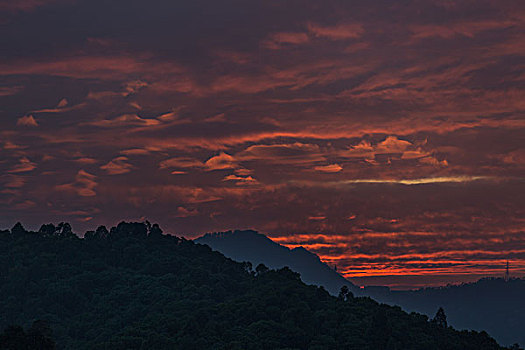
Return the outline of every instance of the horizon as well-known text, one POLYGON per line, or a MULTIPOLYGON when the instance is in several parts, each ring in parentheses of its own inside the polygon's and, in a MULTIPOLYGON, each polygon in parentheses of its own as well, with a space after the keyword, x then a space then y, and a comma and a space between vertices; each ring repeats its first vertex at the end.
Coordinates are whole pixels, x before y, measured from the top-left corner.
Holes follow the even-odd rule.
POLYGON ((525 123, 525 3, 512 0, 375 2, 319 0, 246 2, 238 0, 184 2, 163 0, 19 0, 0 2, 3 53, 0 66, 0 227, 11 227, 17 220, 32 228, 48 222, 69 222, 77 232, 120 220, 158 222, 166 232, 192 239, 208 232, 251 227, 283 245, 306 247, 349 279, 392 286, 421 286, 469 281, 476 276, 502 276, 508 259, 515 274, 525 274, 525 195, 525 123))
MULTIPOLYGON (((314 252, 300 245, 287 245, 279 243, 271 237, 256 230, 250 229, 229 229, 231 230, 209 232, 190 238, 168 232, 163 232, 163 234, 178 237, 182 237, 194 241, 207 235, 223 234, 241 232, 252 232, 268 239, 272 242, 282 247, 292 250, 298 248, 302 248, 318 257, 320 261, 360 288, 373 287, 387 287, 393 291, 400 291, 417 290, 427 288, 435 288, 457 286, 464 284, 476 283, 483 279, 498 279, 505 280, 505 273, 508 262, 509 264, 509 280, 518 279, 525 279, 525 272, 520 276, 520 271, 512 270, 512 261, 505 261, 502 273, 496 273, 489 275, 482 274, 454 275, 430 275, 428 276, 404 274, 396 275, 356 276, 343 274, 327 261, 325 261, 314 252)), ((43 224, 38 227, 27 227, 21 222, 16 222, 21 224, 28 232, 37 232, 43 224)), ((78 238, 83 239, 88 230, 81 234, 72 227, 72 231, 78 238)), ((116 227, 118 223, 112 225, 98 225, 95 227, 91 227, 91 231, 99 226, 103 226, 109 229, 116 227)), ((3 230, 10 230, 12 228, 0 228, 0 232, 3 230)), ((143 220, 138 222, 144 223, 149 220, 143 220)), ((160 225, 161 230, 163 225, 160 225)))
POLYGON ((361 349, 418 348, 489 350, 522 349, 519 345, 525 343, 520 311, 525 305, 525 279, 488 279, 458 287, 392 293, 386 287, 361 290, 345 280, 313 255, 302 249, 295 253, 252 231, 243 234, 211 236, 202 239, 208 246, 170 235, 162 235, 158 224, 121 222, 109 231, 102 227, 86 233, 85 239, 77 238, 69 224, 63 222, 56 226, 47 223, 37 232, 28 232, 19 223, 10 231, 1 231, 2 289, 0 325, 4 330, 0 335, 0 348, 89 349, 102 347, 134 349, 150 349, 267 348, 328 349, 342 348, 361 349))

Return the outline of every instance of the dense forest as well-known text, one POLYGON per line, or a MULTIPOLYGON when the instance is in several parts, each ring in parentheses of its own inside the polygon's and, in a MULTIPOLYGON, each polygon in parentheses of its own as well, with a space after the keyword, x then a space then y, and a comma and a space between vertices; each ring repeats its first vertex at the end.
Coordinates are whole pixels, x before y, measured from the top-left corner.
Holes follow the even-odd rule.
POLYGON ((298 274, 287 268, 271 271, 262 264, 254 268, 250 264, 234 262, 204 245, 162 233, 157 224, 123 222, 108 231, 104 226, 86 233, 82 239, 74 235, 69 224, 45 225, 37 232, 28 232, 19 223, 10 230, 0 231, 0 325, 4 331, 0 336, 0 347, 7 349, 30 349, 33 341, 42 349, 52 349, 55 344, 58 349, 368 349, 372 350, 391 349, 503 349, 485 332, 457 331, 447 326, 445 313, 440 309, 434 319, 415 313, 407 314, 399 308, 377 303, 369 298, 357 298, 343 288, 338 298, 331 295, 323 288, 305 285, 298 274))

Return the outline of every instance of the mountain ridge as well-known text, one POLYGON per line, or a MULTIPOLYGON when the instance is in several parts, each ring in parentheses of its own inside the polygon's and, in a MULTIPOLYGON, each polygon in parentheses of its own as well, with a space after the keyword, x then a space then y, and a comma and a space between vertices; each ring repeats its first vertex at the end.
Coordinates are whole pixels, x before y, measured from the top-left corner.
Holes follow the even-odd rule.
POLYGON ((360 289, 355 285, 349 281, 325 263, 315 254, 303 247, 298 247, 291 249, 275 242, 265 235, 253 230, 229 230, 231 231, 208 233, 194 240, 197 243, 206 244, 230 258, 237 261, 249 261, 255 266, 261 263, 273 269, 288 267, 301 275, 301 279, 307 284, 321 285, 333 295, 337 295, 342 286, 346 285, 353 293, 357 293, 360 289), (265 247, 264 251, 259 249, 265 247))

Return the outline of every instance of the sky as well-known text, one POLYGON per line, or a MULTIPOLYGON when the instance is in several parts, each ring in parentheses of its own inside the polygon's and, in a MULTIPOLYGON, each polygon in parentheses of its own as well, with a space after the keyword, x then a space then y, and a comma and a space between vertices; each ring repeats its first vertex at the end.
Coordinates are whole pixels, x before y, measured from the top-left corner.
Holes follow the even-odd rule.
POLYGON ((0 228, 8 228, 18 221, 35 230, 43 223, 69 221, 78 234, 101 225, 112 226, 122 220, 146 220, 159 223, 166 232, 192 238, 207 232, 252 228, 289 247, 304 246, 358 284, 380 284, 401 288, 471 281, 484 276, 502 276, 507 259, 514 275, 525 275, 525 2, 516 0, 436 1, 410 0, 347 1, 143 0, 0 0, 0 202, 0 228))

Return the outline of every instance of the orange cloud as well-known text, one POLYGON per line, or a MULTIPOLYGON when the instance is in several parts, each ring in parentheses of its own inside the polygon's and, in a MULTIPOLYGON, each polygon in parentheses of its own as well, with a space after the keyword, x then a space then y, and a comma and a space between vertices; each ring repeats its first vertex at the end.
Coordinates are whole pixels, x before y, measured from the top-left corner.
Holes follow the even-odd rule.
POLYGON ((62 98, 64 99, 60 100, 57 106, 57 108, 63 108, 67 106, 68 104, 68 100, 66 98, 62 98))
POLYGON ((459 176, 450 176, 432 177, 422 178, 402 179, 404 178, 395 179, 367 178, 336 181, 315 181, 293 180, 289 182, 292 184, 296 184, 304 186, 319 187, 338 187, 346 185, 359 184, 391 184, 414 185, 448 183, 466 183, 478 181, 498 181, 498 178, 486 176, 457 175, 459 176))
POLYGON ((80 196, 85 197, 89 197, 96 196, 96 192, 94 190, 98 185, 96 180, 96 176, 89 173, 83 170, 79 170, 75 178, 75 181, 71 183, 60 185, 55 187, 56 190, 63 191, 73 192, 80 196))
POLYGON ((378 144, 375 151, 377 153, 402 153, 409 147, 413 144, 408 141, 398 139, 396 136, 388 136, 386 139, 378 144))
POLYGON ((247 176, 253 173, 253 170, 248 169, 244 168, 237 168, 239 169, 235 169, 234 172, 236 175, 243 176, 247 176))
POLYGON ((209 158, 204 164, 208 171, 217 170, 232 169, 236 167, 236 162, 235 158, 228 154, 223 152, 220 152, 220 154, 216 156, 209 158))
POLYGON ((106 164, 100 167, 100 168, 104 170, 110 175, 115 175, 124 174, 130 172, 133 167, 134 166, 128 163, 127 162, 128 158, 123 156, 115 158, 106 164))
POLYGON ((224 177, 223 181, 235 181, 237 185, 244 184, 255 184, 259 182, 251 176, 244 176, 246 177, 241 176, 237 176, 237 175, 232 174, 225 177, 224 177))
POLYGON ((152 64, 148 62, 150 55, 144 54, 138 54, 133 57, 127 55, 105 56, 99 55, 91 56, 87 55, 71 56, 66 58, 49 60, 33 60, 29 59, 12 61, 0 64, 0 74, 4 75, 19 74, 38 74, 56 76, 61 76, 75 78, 93 78, 108 79, 125 78, 130 74, 136 73, 152 75, 171 74, 179 74, 183 72, 180 66, 172 62, 167 62, 152 64))
POLYGON ((7 171, 10 173, 18 173, 29 172, 33 170, 37 167, 36 163, 35 163, 31 161, 26 157, 22 157, 19 161, 19 163, 15 165, 10 169, 7 171))
POLYGON ((22 117, 17 120, 17 124, 18 126, 22 126, 37 127, 38 125, 37 121, 35 119, 32 115, 28 115, 22 117))
POLYGON ((135 114, 125 114, 118 117, 111 119, 105 119, 87 123, 87 125, 91 125, 101 127, 117 127, 140 126, 152 126, 159 125, 160 121, 154 118, 142 118, 135 114))
POLYGON ((449 161, 445 160, 440 161, 434 157, 430 156, 426 156, 428 157, 420 158, 418 161, 421 163, 436 166, 448 166, 448 162, 449 161))
POLYGON ((329 164, 331 165, 319 166, 314 167, 315 170, 322 172, 329 173, 333 173, 340 172, 343 168, 338 164, 329 164))
POLYGON ((513 151, 507 154, 502 157, 503 162, 508 163, 506 164, 524 165, 525 163, 525 150, 523 149, 518 149, 520 150, 513 151))
POLYGON ((196 159, 187 157, 177 157, 173 158, 167 159, 159 163, 159 168, 161 169, 176 168, 201 168, 205 165, 203 163, 196 159))
POLYGON ((401 159, 417 159, 421 158, 426 157, 429 155, 428 152, 423 151, 421 148, 416 148, 418 149, 404 151, 401 157, 401 159))
POLYGON ((119 153, 126 155, 126 156, 135 155, 147 155, 151 154, 151 151, 147 149, 139 148, 132 148, 134 149, 129 149, 123 150, 119 153))

